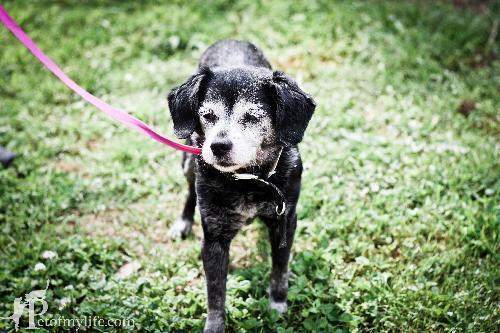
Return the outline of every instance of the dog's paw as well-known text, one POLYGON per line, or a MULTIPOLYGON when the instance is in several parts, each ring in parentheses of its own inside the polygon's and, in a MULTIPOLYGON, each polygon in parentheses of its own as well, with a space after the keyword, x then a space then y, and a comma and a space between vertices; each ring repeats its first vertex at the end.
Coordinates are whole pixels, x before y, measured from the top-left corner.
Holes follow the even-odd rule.
POLYGON ((174 223, 169 230, 168 234, 171 239, 185 239, 188 235, 191 230, 192 222, 187 220, 181 219, 177 219, 174 223))
POLYGON ((276 310, 279 314, 283 314, 287 312, 287 302, 278 302, 271 300, 271 302, 269 308, 272 310, 276 310))

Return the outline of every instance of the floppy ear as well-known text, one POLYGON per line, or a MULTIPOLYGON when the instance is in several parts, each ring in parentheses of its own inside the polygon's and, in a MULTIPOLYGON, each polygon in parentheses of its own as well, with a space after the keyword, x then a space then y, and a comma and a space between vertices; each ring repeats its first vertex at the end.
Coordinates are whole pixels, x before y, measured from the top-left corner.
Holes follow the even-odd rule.
POLYGON ((199 72, 193 75, 182 85, 173 89, 168 95, 168 103, 170 112, 173 122, 175 135, 179 138, 182 139, 189 137, 194 132, 196 125, 196 111, 199 105, 202 86, 204 80, 209 73, 209 68, 202 68, 199 72))
POLYGON ((276 96, 276 123, 278 135, 278 139, 283 145, 288 146, 296 145, 301 142, 308 123, 312 116, 316 105, 312 97, 307 94, 299 88, 295 81, 281 71, 275 71, 273 74, 272 83, 274 87, 276 96))

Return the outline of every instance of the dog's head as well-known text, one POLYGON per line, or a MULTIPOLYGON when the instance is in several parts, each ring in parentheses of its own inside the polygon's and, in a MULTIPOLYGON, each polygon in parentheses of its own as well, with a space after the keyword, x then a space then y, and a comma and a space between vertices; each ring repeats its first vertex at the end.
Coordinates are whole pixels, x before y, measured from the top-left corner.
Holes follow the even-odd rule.
POLYGON ((252 67, 212 69, 203 68, 188 79, 185 83, 171 91, 168 96, 169 108, 173 121, 175 134, 180 138, 187 138, 195 132, 202 138, 202 156, 205 162, 224 172, 231 172, 241 168, 262 164, 269 160, 280 146, 292 146, 298 144, 302 139, 306 128, 315 108, 315 104, 312 98, 300 89, 294 81, 282 72, 252 67))

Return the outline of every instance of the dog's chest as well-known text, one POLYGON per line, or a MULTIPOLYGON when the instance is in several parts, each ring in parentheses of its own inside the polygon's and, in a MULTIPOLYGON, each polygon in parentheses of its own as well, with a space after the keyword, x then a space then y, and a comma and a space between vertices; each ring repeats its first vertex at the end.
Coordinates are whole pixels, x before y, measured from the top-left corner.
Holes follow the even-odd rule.
POLYGON ((267 217, 275 213, 273 209, 273 204, 266 200, 259 200, 252 197, 249 198, 241 197, 232 208, 233 213, 239 216, 240 221, 243 223, 249 223, 253 219, 258 216, 262 216, 267 217))
POLYGON ((237 207, 236 206, 235 212, 239 214, 241 217, 241 221, 244 223, 254 218, 258 215, 258 209, 256 205, 245 205, 243 204, 237 207))

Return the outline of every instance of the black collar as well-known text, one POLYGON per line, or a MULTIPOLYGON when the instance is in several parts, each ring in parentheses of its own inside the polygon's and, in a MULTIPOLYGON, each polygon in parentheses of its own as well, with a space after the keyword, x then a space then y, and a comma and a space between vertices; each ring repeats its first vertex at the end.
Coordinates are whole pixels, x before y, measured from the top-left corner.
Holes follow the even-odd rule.
POLYGON ((264 175, 260 175, 253 173, 236 173, 232 174, 233 179, 240 181, 251 181, 258 182, 265 185, 265 187, 272 191, 276 204, 275 210, 277 215, 279 219, 279 224, 280 242, 279 247, 281 248, 286 247, 286 222, 286 200, 283 193, 276 185, 269 181, 269 178, 276 173, 276 168, 279 162, 283 149, 283 147, 281 147, 276 158, 269 169, 264 172, 258 172, 264 175))
POLYGON ((278 164, 281 157, 283 150, 282 146, 279 150, 277 155, 272 164, 271 163, 269 168, 254 167, 250 167, 249 172, 234 173, 232 174, 233 178, 240 180, 243 179, 255 179, 259 178, 262 179, 267 180, 276 173, 276 168, 278 164))

